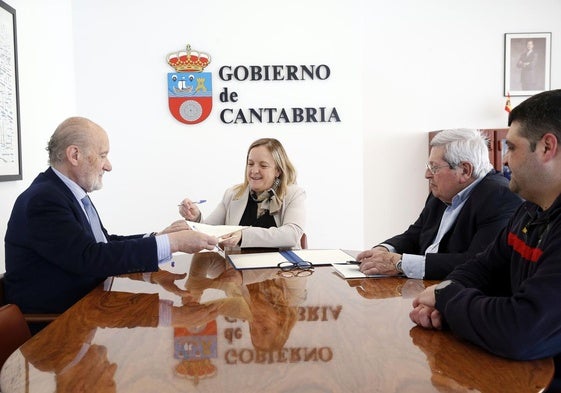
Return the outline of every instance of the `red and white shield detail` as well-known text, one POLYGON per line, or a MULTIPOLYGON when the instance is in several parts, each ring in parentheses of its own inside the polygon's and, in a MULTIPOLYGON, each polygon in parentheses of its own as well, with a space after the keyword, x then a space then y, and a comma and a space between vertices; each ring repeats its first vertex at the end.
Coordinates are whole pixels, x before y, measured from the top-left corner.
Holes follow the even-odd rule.
POLYGON ((196 124, 202 122, 210 115, 212 108, 212 82, 211 73, 207 72, 181 72, 177 73, 168 73, 168 99, 170 111, 175 118, 179 121, 186 124, 196 124))

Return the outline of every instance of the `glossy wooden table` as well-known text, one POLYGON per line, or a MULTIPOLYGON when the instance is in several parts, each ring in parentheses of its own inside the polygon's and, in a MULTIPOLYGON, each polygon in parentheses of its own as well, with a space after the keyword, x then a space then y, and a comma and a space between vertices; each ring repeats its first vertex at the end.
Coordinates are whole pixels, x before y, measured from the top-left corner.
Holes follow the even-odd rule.
POLYGON ((412 297, 425 287, 424 281, 399 278, 344 280, 335 274, 331 267, 318 267, 310 277, 279 278, 275 269, 244 272, 243 276, 234 270, 224 270, 224 264, 193 261, 185 255, 176 257, 176 267, 164 266, 170 270, 190 273, 189 278, 177 281, 181 289, 188 287, 191 294, 182 298, 159 285, 123 278, 115 278, 111 291, 94 290, 10 357, 2 371, 2 392, 197 392, 538 392, 547 386, 553 375, 553 364, 550 359, 527 362, 516 362, 493 356, 444 332, 430 331, 415 327, 409 318, 412 297), (172 301, 179 328, 158 325, 160 305, 165 300, 172 301))

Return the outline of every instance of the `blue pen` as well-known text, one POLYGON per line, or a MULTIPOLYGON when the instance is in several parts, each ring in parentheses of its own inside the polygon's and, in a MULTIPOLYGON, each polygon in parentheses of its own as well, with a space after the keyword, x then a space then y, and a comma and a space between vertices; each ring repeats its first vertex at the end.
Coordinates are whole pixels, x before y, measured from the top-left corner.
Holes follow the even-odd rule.
MULTIPOLYGON (((201 204, 206 202, 207 200, 202 199, 197 201, 193 201, 190 203, 197 204, 201 204)), ((177 205, 180 207, 184 205, 182 204, 177 205)))

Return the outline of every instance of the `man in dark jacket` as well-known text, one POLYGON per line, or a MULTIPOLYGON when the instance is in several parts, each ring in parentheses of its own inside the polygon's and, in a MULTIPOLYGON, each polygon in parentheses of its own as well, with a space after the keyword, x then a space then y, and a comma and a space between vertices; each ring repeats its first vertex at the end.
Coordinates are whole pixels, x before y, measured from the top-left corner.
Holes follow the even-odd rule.
POLYGON ((561 309, 558 304, 561 297, 561 89, 541 93, 528 99, 512 110, 509 116, 509 129, 506 139, 508 150, 504 158, 512 173, 510 188, 526 200, 488 249, 454 270, 442 283, 428 288, 415 298, 410 316, 413 322, 424 327, 440 329, 446 325, 455 333, 495 354, 512 359, 525 360, 554 357, 556 365, 556 384, 561 374, 561 309))
POLYGON ((369 250, 364 251, 357 256, 357 260, 361 263, 360 270, 367 274, 395 274, 402 273, 411 278, 442 279, 457 266, 484 249, 507 223, 512 214, 523 201, 509 189, 508 180, 493 169, 489 159, 487 142, 485 138, 478 130, 462 129, 443 130, 432 139, 429 159, 425 175, 429 182, 431 192, 419 217, 405 232, 389 239, 369 250))
POLYGON ((7 227, 5 242, 6 269, 5 280, 6 301, 17 304, 24 313, 61 313, 110 276, 128 273, 157 271, 159 263, 170 261, 172 253, 179 251, 192 253, 207 249, 212 250, 217 243, 217 238, 190 230, 184 221, 175 222, 160 233, 130 235, 124 236, 109 234, 102 224, 89 199, 88 193, 101 188, 104 173, 113 169, 109 160, 109 141, 105 130, 90 120, 79 117, 72 117, 61 123, 52 136, 48 145, 50 167, 36 178, 29 187, 16 200, 7 227))

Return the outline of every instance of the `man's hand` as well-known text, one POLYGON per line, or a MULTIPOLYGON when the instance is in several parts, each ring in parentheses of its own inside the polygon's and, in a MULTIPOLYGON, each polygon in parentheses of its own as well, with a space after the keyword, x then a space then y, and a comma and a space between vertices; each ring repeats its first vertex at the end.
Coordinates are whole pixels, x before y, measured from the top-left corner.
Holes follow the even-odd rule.
POLYGON ((409 314, 412 321, 420 326, 431 329, 442 329, 442 316, 439 311, 435 307, 435 292, 436 285, 432 285, 419 294, 413 301, 413 309, 409 314))
POLYGON ((185 220, 177 220, 172 223, 167 227, 161 231, 157 233, 157 235, 166 234, 175 232, 183 230, 190 230, 190 228, 186 222, 185 220))
POLYGON ((172 307, 172 326, 177 327, 191 327, 200 326, 208 322, 217 318, 219 314, 218 313, 219 305, 216 303, 212 303, 207 305, 203 304, 191 303, 178 307, 172 307))
POLYGON ((187 253, 195 253, 205 249, 208 250, 213 250, 218 242, 218 238, 203 233, 191 230, 185 230, 181 231, 175 232, 169 234, 171 253, 179 251, 187 253))
POLYGON ((362 262, 363 260, 367 260, 371 258, 375 255, 381 253, 386 253, 390 252, 384 247, 380 246, 376 246, 376 247, 361 252, 356 256, 357 261, 362 262))
POLYGON ((395 275, 399 273, 396 269, 396 264, 401 258, 400 254, 390 252, 386 249, 382 247, 377 247, 373 249, 364 251, 357 255, 357 261, 361 262, 360 267, 360 271, 365 274, 380 274, 395 275))
POLYGON ((161 269, 156 272, 152 272, 150 278, 152 282, 158 284, 166 290, 172 293, 181 297, 190 295, 188 290, 179 288, 175 283, 175 281, 185 279, 187 273, 174 273, 161 269))

